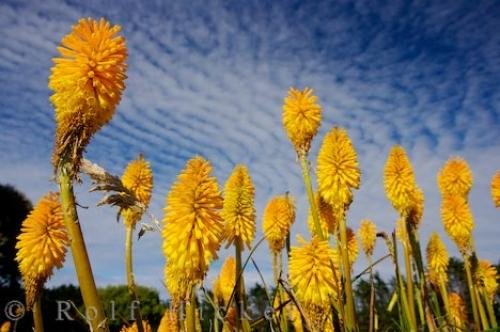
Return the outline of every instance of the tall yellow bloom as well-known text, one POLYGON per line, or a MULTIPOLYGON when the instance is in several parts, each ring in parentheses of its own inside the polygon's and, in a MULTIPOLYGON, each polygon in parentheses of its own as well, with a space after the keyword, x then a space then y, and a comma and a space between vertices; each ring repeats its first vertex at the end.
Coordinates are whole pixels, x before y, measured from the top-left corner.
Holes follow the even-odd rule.
POLYGON ((461 297, 458 293, 453 292, 448 295, 449 301, 450 315, 455 328, 459 330, 465 330, 467 323, 467 315, 465 303, 461 297))
POLYGON ((441 217, 445 230, 453 241, 456 243, 460 251, 465 252, 470 248, 470 241, 474 224, 473 217, 467 202, 465 198, 457 195, 458 196, 450 196, 444 197, 441 207, 441 217))
POLYGON ((452 157, 444 165, 442 169, 438 172, 437 179, 438 186, 440 191, 443 196, 450 195, 458 195, 466 197, 472 186, 473 182, 473 175, 466 161, 458 157, 452 157))
POLYGON ((219 277, 218 277, 214 279, 212 289, 214 300, 219 305, 223 303, 223 298, 222 291, 220 283, 219 277))
POLYGON ((447 268, 448 270, 449 256, 445 245, 442 241, 438 233, 434 232, 430 236, 426 252, 427 256, 428 272, 428 276, 431 283, 439 287, 441 281, 446 283, 448 279, 447 268))
POLYGON ((349 263, 352 266, 356 260, 358 255, 358 246, 356 237, 355 233, 352 229, 348 227, 347 230, 347 247, 348 251, 349 263))
POLYGON ((332 268, 332 259, 336 254, 326 241, 322 241, 315 237, 308 243, 303 238, 297 237, 300 245, 292 247, 290 255, 289 266, 290 283, 294 290, 297 297, 301 303, 316 305, 322 307, 329 307, 333 296, 337 294, 334 276, 332 268))
POLYGON ((493 300, 498 290, 498 280, 499 276, 498 276, 496 268, 487 260, 479 260, 475 273, 475 284, 478 289, 482 289, 489 298, 493 300))
POLYGON ((317 160, 317 172, 316 170, 319 192, 325 201, 335 207, 343 208, 351 203, 352 199, 352 188, 358 189, 360 185, 361 173, 360 171, 356 152, 348 135, 346 130, 342 128, 334 127, 325 137, 319 152, 317 160))
MULTIPOLYGON (((145 208, 147 208, 150 202, 153 185, 153 176, 150 164, 144 158, 142 153, 138 158, 130 162, 127 166, 121 178, 122 183, 126 189, 130 191, 145 208)), ((133 226, 140 220, 143 211, 135 207, 123 209, 121 212, 125 225, 129 225, 133 226)))
POLYGON ((297 153, 302 154, 307 154, 310 148, 312 139, 316 134, 320 125, 321 119, 321 107, 317 102, 317 98, 313 93, 313 89, 307 88, 301 91, 294 88, 290 88, 287 96, 284 100, 282 120, 285 130, 297 153))
POLYGON ((491 184, 491 194, 494 205, 498 208, 500 208, 500 170, 495 173, 496 174, 492 177, 491 184))
POLYGON ((53 59, 54 63, 49 80, 49 88, 54 92, 50 99, 54 106, 57 125, 56 136, 56 147, 54 152, 53 161, 56 167, 63 154, 72 153, 76 166, 83 150, 93 134, 111 119, 125 87, 127 50, 124 37, 116 35, 122 29, 117 25, 113 26, 102 18, 98 21, 90 18, 84 18, 72 27, 72 31, 62 38, 61 45, 58 49, 61 56, 53 59))
POLYGON ((376 237, 377 231, 375 223, 371 220, 367 219, 361 220, 360 226, 358 230, 358 236, 360 240, 361 245, 366 256, 372 256, 376 241, 376 237))
POLYGON ((275 254, 280 252, 284 247, 286 238, 295 219, 295 204, 292 197, 288 195, 284 195, 280 196, 275 196, 269 201, 264 210, 263 217, 263 232, 269 245, 270 250, 275 254))
POLYGON ((162 234, 163 240, 163 251, 169 262, 175 270, 183 274, 192 283, 202 280, 212 260, 217 258, 217 253, 223 237, 223 220, 218 211, 222 208, 223 202, 215 177, 211 176, 212 167, 208 161, 198 156, 188 161, 184 169, 178 176, 167 197, 165 207, 164 226, 162 234))
POLYGON ((180 330, 178 324, 178 316, 175 310, 169 309, 167 309, 161 319, 157 332, 179 332, 180 330))
POLYGON ((255 209, 254 205, 255 189, 247 167, 243 165, 237 165, 225 184, 223 209, 221 214, 225 222, 225 237, 228 242, 228 246, 234 243, 238 237, 250 250, 255 232, 255 209))
POLYGON ((408 213, 414 203, 416 195, 416 183, 414 173, 409 159, 403 147, 396 145, 391 148, 384 170, 384 188, 387 197, 397 211, 401 213, 408 213))
MULTIPOLYGON (((128 326, 124 325, 120 331, 121 332, 139 332, 138 327, 136 322, 135 322, 130 326, 128 326)), ((151 332, 153 331, 150 324, 146 321, 142 321, 144 332, 151 332)))
MULTIPOLYGON (((322 230, 323 234, 328 234, 326 233, 334 234, 338 226, 338 217, 336 216, 336 212, 330 204, 326 203, 319 193, 315 193, 315 197, 317 204, 319 216, 320 223, 322 230)), ((309 210, 307 222, 308 228, 312 234, 314 232, 314 222, 310 208, 309 210)))
POLYGON ((223 300, 226 305, 228 304, 234 289, 236 282, 236 263, 234 257, 228 257, 224 262, 224 264, 222 265, 218 279, 219 281, 219 285, 223 300))
POLYGON ((42 197, 28 216, 22 223, 21 232, 17 239, 16 247, 17 251, 16 257, 25 287, 27 305, 29 310, 36 300, 46 281, 52 274, 54 267, 62 268, 69 241, 68 235, 62 217, 62 211, 58 195, 54 193, 49 193, 42 197))
POLYGON ((189 298, 190 290, 190 283, 186 276, 183 273, 176 270, 174 265, 166 263, 164 270, 164 284, 170 296, 171 302, 173 307, 176 307, 184 301, 189 298))

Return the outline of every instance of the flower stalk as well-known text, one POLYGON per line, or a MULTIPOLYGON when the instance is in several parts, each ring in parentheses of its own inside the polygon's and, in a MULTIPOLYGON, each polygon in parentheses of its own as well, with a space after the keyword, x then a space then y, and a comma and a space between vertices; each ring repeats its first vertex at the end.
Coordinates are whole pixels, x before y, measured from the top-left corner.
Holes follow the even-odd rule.
POLYGON ((351 270, 348 253, 347 247, 348 241, 347 234, 347 230, 345 218, 341 218, 339 225, 340 239, 340 245, 341 257, 343 273, 343 282, 344 290, 346 298, 346 318, 345 316, 346 323, 346 327, 348 331, 353 331, 357 330, 356 326, 356 322, 354 302, 353 292, 352 289, 351 274, 350 270, 351 270))
POLYGON ((60 189, 61 201, 64 222, 69 234, 71 251, 84 304, 89 317, 90 324, 94 332, 109 331, 106 317, 98 294, 82 232, 80 226, 76 207, 71 175, 72 173, 72 163, 63 157, 58 169, 58 180, 60 189))
POLYGON ((34 331, 37 332, 44 332, 43 318, 41 301, 42 299, 42 294, 39 294, 34 304, 32 309, 34 326, 34 331))
POLYGON ((133 306, 134 310, 134 317, 136 321, 138 332, 144 332, 141 313, 140 308, 140 304, 136 289, 133 271, 132 241, 133 237, 133 227, 129 224, 126 228, 125 251, 125 256, 126 270, 128 290, 132 301, 138 305, 133 306))
POLYGON ((322 240, 326 239, 322 231, 320 222, 319 217, 318 209, 315 198, 310 174, 310 165, 306 153, 301 153, 298 155, 302 171, 303 179, 307 194, 311 212, 314 224, 314 233, 322 240))

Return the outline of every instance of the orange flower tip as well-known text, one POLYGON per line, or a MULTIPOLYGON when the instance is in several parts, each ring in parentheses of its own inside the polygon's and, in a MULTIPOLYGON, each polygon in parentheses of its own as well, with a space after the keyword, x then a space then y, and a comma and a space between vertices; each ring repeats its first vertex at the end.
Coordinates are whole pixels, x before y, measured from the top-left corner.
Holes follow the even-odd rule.
POLYGON ((312 89, 306 87, 303 91, 293 88, 289 88, 287 97, 284 99, 282 119, 285 130, 297 153, 302 154, 307 154, 310 148, 312 139, 316 134, 321 122, 321 107, 317 102, 317 98, 314 94, 312 89))

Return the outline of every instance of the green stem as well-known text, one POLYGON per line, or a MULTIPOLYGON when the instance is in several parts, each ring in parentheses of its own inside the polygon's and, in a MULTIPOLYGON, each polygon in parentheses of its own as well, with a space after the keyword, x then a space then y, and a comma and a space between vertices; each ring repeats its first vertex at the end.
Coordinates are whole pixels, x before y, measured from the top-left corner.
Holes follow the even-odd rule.
POLYGON ((374 284, 373 271, 372 264, 373 266, 371 254, 368 257, 368 262, 370 270, 370 297, 369 318, 369 332, 373 332, 374 330, 374 322, 375 314, 374 316, 375 310, 374 306, 375 304, 375 293, 374 284))
POLYGON ((71 165, 68 161, 63 160, 58 169, 58 180, 60 188, 61 201, 63 213, 63 218, 70 237, 70 245, 80 289, 85 307, 86 307, 87 318, 94 332, 98 332, 109 331, 106 317, 96 287, 88 255, 78 219, 71 177, 71 165))
POLYGON ((242 254, 243 245, 241 239, 238 237, 235 242, 235 249, 236 271, 235 277, 236 283, 235 301, 237 314, 236 323, 237 331, 241 331, 242 327, 243 314, 245 311, 245 295, 244 282, 242 270, 242 254))
POLYGON ((346 297, 346 311, 347 317, 345 317, 346 323, 346 327, 348 331, 353 331, 357 330, 355 322, 356 322, 354 304, 354 298, 353 298, 350 268, 350 265, 347 248, 348 248, 347 230, 345 218, 342 218, 339 223, 340 239, 339 248, 341 252, 342 260, 342 265, 344 286, 344 290, 346 297))
POLYGON ((302 173, 307 194, 309 202, 311 212, 314 224, 314 229, 315 233, 321 240, 325 240, 325 237, 322 231, 320 222, 319 217, 318 209, 315 198, 313 190, 312 183, 310 175, 310 167, 309 163, 307 159, 307 154, 301 153, 299 156, 302 173))
POLYGON ((483 330, 487 330, 490 328, 488 319, 481 300, 479 295, 478 290, 475 286, 474 289, 474 290, 478 307, 478 309, 480 316, 481 321, 483 326, 483 330))
POLYGON ((133 272, 133 260, 132 256, 133 234, 133 227, 134 226, 130 225, 126 227, 125 255, 126 267, 127 282, 129 294, 131 298, 131 300, 138 304, 133 306, 134 310, 134 315, 138 329, 138 332, 144 332, 141 313, 140 308, 140 303, 137 294, 136 289, 133 272))
POLYGON ((468 256, 464 254, 463 256, 464 260, 464 265, 466 272, 467 281, 469 293, 473 311, 474 325, 474 329, 477 331, 481 330, 480 329, 481 324, 480 320, 479 315, 474 288, 474 284, 473 284, 469 258, 468 256))
MULTIPOLYGON (((285 308, 283 307, 280 311, 280 319, 281 331, 284 332, 288 332, 288 326, 286 312, 285 308)), ((284 302, 284 297, 283 288, 278 283, 278 292, 279 300, 280 308, 284 302)), ((281 251, 278 257, 278 264, 279 272, 278 277, 280 273, 281 275, 282 269, 282 260, 281 251)))
POLYGON ((37 298, 32 309, 34 326, 34 331, 37 332, 44 332, 43 319, 41 302, 42 300, 42 294, 40 293, 37 298))
POLYGON ((410 311, 408 305, 407 297, 402 276, 401 276, 398 259, 398 250, 396 238, 394 231, 392 234, 392 242, 393 258, 395 266, 398 293, 398 297, 400 300, 400 305, 402 316, 405 318, 404 321, 409 329, 413 332, 417 330, 416 324, 411 320, 410 315, 410 311))
POLYGON ((196 332, 196 297, 195 286, 192 286, 190 299, 187 303, 186 310, 186 321, 185 323, 187 332, 196 332))
POLYGON ((486 305, 488 315, 490 320, 490 324, 492 328, 493 329, 497 329, 498 325, 497 326, 497 321, 496 319, 492 301, 488 296, 484 290, 481 294, 486 305))
POLYGON ((405 264, 406 273, 407 287, 407 294, 410 313, 410 317, 416 327, 417 324, 415 308, 414 289, 413 277, 412 273, 410 253, 406 244, 403 244, 405 264))
POLYGON ((439 288, 444 305, 445 308, 447 321, 450 326, 453 326, 453 322, 450 311, 449 300, 447 289, 444 281, 443 278, 439 277, 439 288))

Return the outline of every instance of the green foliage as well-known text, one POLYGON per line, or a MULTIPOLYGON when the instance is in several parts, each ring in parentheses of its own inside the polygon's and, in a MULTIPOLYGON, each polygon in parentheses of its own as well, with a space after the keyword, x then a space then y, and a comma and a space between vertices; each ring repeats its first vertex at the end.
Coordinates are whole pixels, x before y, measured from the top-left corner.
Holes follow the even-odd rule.
MULTIPOLYGON (((396 307, 390 312, 387 311, 387 307, 390 301, 392 294, 395 289, 395 283, 393 282, 386 283, 377 272, 374 273, 375 305, 375 311, 378 316, 378 325, 380 331, 390 331, 399 330, 396 324, 398 321, 398 313, 396 307)), ((354 290, 356 302, 358 326, 361 331, 368 331, 369 327, 369 317, 370 295, 371 287, 369 277, 365 279, 361 279, 356 285, 354 290)))
MULTIPOLYGON (((98 290, 108 318, 111 331, 117 331, 125 324, 127 324, 133 320, 131 299, 126 285, 120 285, 118 286, 108 286, 98 290)), ((160 321, 166 307, 166 305, 160 301, 158 292, 152 288, 141 286, 137 286, 137 294, 140 301, 140 306, 143 319, 148 321, 153 328, 156 329, 160 321)))

